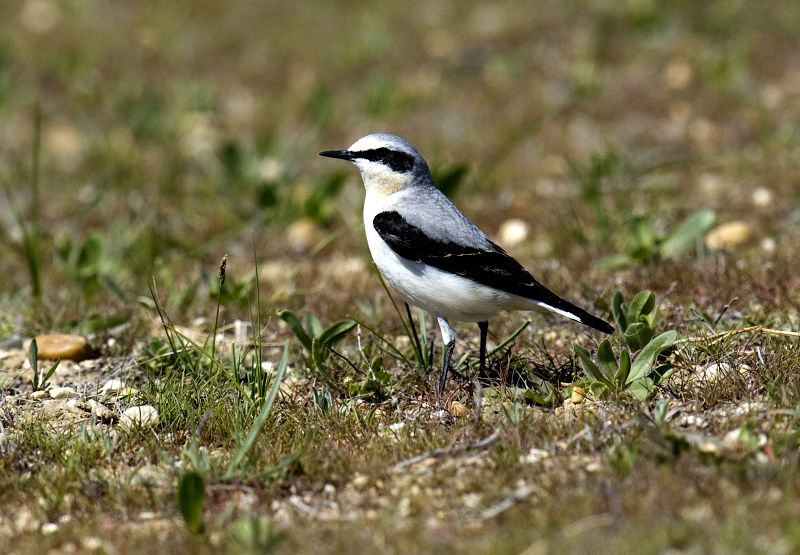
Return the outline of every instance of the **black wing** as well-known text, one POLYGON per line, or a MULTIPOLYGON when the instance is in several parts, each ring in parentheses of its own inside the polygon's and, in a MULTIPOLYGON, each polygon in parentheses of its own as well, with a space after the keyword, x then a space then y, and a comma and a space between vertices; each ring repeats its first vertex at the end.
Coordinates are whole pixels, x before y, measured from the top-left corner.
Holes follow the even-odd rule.
POLYGON ((396 210, 378 213, 373 220, 373 226, 384 241, 400 256, 410 261, 428 264, 441 270, 461 276, 486 286, 544 303, 549 306, 572 314, 585 324, 606 333, 612 333, 615 329, 607 323, 573 304, 559 297, 534 279, 532 275, 520 264, 500 247, 490 241, 493 251, 461 245, 453 242, 442 242, 427 236, 422 230, 406 221, 396 210))

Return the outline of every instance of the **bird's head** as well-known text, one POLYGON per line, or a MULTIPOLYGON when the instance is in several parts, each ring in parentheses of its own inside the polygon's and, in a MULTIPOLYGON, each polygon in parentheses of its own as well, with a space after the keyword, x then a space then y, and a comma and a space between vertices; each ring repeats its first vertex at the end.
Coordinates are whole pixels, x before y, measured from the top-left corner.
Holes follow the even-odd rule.
POLYGON ((398 136, 381 133, 374 133, 361 138, 345 150, 319 152, 321 156, 347 160, 354 164, 359 170, 368 193, 383 195, 388 195, 411 186, 431 183, 430 172, 424 159, 410 143, 398 136))

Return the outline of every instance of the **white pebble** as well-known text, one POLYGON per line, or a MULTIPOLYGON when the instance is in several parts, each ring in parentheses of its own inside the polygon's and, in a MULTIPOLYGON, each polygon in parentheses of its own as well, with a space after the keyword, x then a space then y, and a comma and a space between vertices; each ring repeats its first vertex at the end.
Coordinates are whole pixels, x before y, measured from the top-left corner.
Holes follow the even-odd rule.
POLYGON ((514 218, 506 221, 501 225, 498 231, 498 241, 505 246, 511 248, 525 241, 528 237, 530 229, 529 225, 523 220, 514 218))
POLYGON ((773 195, 771 190, 764 187, 758 187, 752 191, 752 201, 754 205, 760 207, 764 207, 768 206, 772 203, 773 195))
POLYGON ((92 414, 104 420, 109 420, 114 419, 117 417, 111 410, 101 403, 93 399, 87 400, 87 404, 90 409, 92 414))
POLYGON ((159 418, 158 410, 154 407, 149 405, 143 405, 141 406, 133 406, 124 411, 120 421, 123 426, 130 428, 137 427, 147 427, 157 425, 159 418))
POLYGON ((75 390, 69 387, 56 387, 49 390, 49 394, 52 399, 56 399, 73 398, 80 396, 75 390))
POLYGON ((549 452, 543 449, 535 448, 531 448, 528 454, 520 457, 520 462, 527 464, 535 464, 549 457, 549 452))
POLYGON ((48 535, 56 532, 59 528, 58 524, 49 522, 42 524, 41 529, 42 534, 48 535))
POLYGON ((90 536, 83 539, 82 542, 83 547, 90 551, 93 551, 101 549, 103 545, 102 541, 96 537, 90 536))
POLYGON ((122 389, 125 385, 123 381, 119 379, 112 379, 105 382, 105 384, 101 388, 101 392, 116 392, 122 389))

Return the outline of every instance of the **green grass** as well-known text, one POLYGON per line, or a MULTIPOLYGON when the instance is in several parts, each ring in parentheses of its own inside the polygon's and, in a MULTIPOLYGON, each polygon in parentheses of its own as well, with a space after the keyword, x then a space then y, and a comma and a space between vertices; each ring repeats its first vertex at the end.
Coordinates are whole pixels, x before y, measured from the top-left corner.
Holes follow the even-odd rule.
POLYGON ((42 399, 24 366, 29 351, 16 349, 0 357, 0 542, 8 552, 451 552, 490 553, 719 551, 787 553, 800 549, 797 463, 800 338, 775 332, 799 329, 797 160, 800 152, 796 49, 797 2, 541 2, 533 6, 491 6, 464 2, 355 6, 338 3, 196 3, 191 12, 164 2, 116 3, 45 1, 0 5, 0 339, 54 331, 86 335, 102 357, 79 365, 64 360, 45 381, 78 389, 78 401, 42 399), (371 266, 361 226, 362 186, 354 172, 328 165, 316 152, 345 147, 370 130, 405 135, 425 154, 441 187, 484 229, 494 235, 506 219, 519 218, 531 225, 530 237, 507 249, 548 286, 626 329, 602 345, 597 335, 555 318, 524 314, 502 315, 490 325, 490 378, 479 419, 473 404, 478 332, 473 324, 458 325, 457 367, 438 415, 433 391, 442 350, 432 321, 416 318, 419 342, 413 340, 402 305, 394 305, 371 266), (648 386, 634 395, 619 366, 623 351, 635 362, 649 341, 666 331, 678 333, 675 342, 649 365, 648 386), (129 406, 149 404, 160 412, 156 427, 131 428, 91 414, 87 401, 98 401, 118 417, 129 406), (701 239, 709 227, 734 221, 748 224, 751 238, 722 252, 708 249, 701 239), (658 299, 635 328, 620 324, 616 293, 629 300, 646 289, 658 299), (113 377, 133 388, 118 397, 100 390, 113 377))

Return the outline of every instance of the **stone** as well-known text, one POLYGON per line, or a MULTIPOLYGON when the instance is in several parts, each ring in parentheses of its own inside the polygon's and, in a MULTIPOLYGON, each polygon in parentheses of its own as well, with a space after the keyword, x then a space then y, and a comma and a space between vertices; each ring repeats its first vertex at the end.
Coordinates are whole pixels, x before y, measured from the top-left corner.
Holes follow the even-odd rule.
POLYGON ((91 408, 88 403, 82 400, 73 398, 73 399, 68 400, 66 406, 74 413, 82 416, 85 413, 91 413, 91 408))
POLYGON ((753 234, 753 231, 750 225, 742 221, 732 221, 717 226, 709 231, 705 237, 705 244, 711 251, 729 250, 742 245, 750 240, 753 234))
POLYGON ((108 421, 117 419, 117 415, 103 404, 93 399, 87 400, 87 404, 92 414, 102 420, 106 420, 108 421))
POLYGON ((75 398, 79 397, 79 393, 72 388, 68 387, 55 387, 49 390, 49 394, 52 399, 62 399, 75 398))
POLYGON ((150 405, 132 406, 125 410, 119 422, 127 428, 142 427, 150 427, 154 426, 158 423, 159 417, 157 409, 150 405))
POLYGON ((119 391, 125 387, 125 385, 123 381, 119 379, 110 379, 105 382, 101 388, 101 392, 115 392, 119 391))
POLYGON ((369 479, 366 475, 360 474, 356 474, 351 481, 352 487, 359 490, 365 488, 369 483, 369 479))
POLYGON ((514 218, 506 221, 500 226, 497 235, 498 242, 502 244, 506 247, 511 248, 523 242, 528 238, 530 231, 530 226, 524 221, 520 219, 514 218))
POLYGON ((586 397, 586 393, 584 389, 578 386, 573 386, 570 399, 573 404, 578 404, 584 401, 586 397))
POLYGON ((520 462, 526 464, 536 464, 542 461, 550 456, 549 452, 543 449, 533 447, 526 455, 520 457, 520 462))
POLYGON ((691 83, 693 75, 693 70, 691 66, 686 60, 680 59, 670 60, 664 72, 664 83, 669 89, 676 90, 681 90, 687 88, 691 83))
POLYGON ((765 187, 757 187, 752 191, 751 198, 753 204, 758 207, 767 207, 771 205, 773 201, 773 194, 771 190, 765 187))
POLYGON ((36 336, 38 355, 39 359, 58 360, 70 360, 78 362, 91 357, 92 353, 87 341, 84 337, 75 335, 61 334, 46 334, 36 336))

